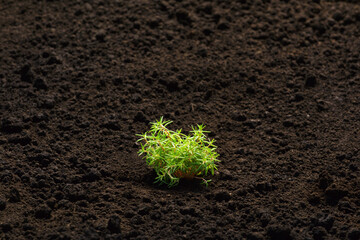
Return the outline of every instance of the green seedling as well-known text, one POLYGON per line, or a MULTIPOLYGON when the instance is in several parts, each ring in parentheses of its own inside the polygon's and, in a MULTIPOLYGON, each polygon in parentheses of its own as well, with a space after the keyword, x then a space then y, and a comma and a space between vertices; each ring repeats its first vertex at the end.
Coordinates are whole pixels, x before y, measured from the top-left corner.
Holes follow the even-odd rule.
POLYGON ((181 178, 186 179, 201 179, 203 183, 207 186, 211 180, 206 180, 204 177, 210 173, 214 176, 214 171, 217 170, 217 157, 220 155, 215 151, 217 147, 213 144, 215 140, 211 140, 206 137, 205 133, 209 133, 209 131, 204 131, 204 125, 197 125, 197 127, 192 127, 191 135, 186 135, 181 133, 181 129, 174 131, 168 129, 167 126, 173 122, 171 121, 164 121, 162 116, 160 120, 150 123, 151 127, 150 131, 143 134, 139 134, 136 136, 142 137, 137 141, 141 143, 141 148, 138 152, 140 156, 144 155, 147 165, 154 169, 157 175, 155 182, 163 183, 168 185, 168 187, 172 187, 178 184, 181 178))

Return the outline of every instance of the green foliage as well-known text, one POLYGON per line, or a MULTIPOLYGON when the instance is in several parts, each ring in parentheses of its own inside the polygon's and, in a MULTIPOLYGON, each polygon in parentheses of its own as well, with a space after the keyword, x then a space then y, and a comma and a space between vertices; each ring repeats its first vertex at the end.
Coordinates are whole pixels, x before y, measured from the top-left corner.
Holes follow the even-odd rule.
POLYGON ((144 155, 147 165, 153 168, 157 174, 156 182, 167 184, 170 188, 178 184, 181 178, 192 179, 194 178, 201 179, 206 186, 211 180, 206 180, 203 177, 210 173, 214 176, 214 172, 217 168, 216 162, 220 162, 217 159, 218 155, 215 150, 214 140, 211 140, 206 137, 205 133, 209 133, 209 131, 204 131, 204 126, 198 124, 196 128, 192 127, 191 135, 188 136, 180 132, 182 129, 174 131, 168 129, 167 126, 173 122, 171 121, 164 121, 162 116, 159 121, 151 122, 151 130, 141 135, 136 135, 142 137, 137 141, 141 143, 141 148, 138 153, 140 155, 144 155))

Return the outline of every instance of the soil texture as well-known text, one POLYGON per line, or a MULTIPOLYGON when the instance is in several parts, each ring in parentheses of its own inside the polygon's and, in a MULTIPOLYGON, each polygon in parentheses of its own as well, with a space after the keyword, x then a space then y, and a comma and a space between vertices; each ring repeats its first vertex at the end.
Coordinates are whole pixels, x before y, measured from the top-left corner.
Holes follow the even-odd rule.
POLYGON ((360 1, 354 0, 112 0, 0 0, 0 239, 247 239, 252 240, 275 239, 360 239, 360 1), (217 144, 221 162, 208 188, 195 181, 182 181, 179 186, 170 189, 153 183, 156 176, 137 153, 139 149, 136 135, 149 130, 149 123, 162 117, 175 122, 169 128, 190 131, 191 125, 204 124, 217 144))

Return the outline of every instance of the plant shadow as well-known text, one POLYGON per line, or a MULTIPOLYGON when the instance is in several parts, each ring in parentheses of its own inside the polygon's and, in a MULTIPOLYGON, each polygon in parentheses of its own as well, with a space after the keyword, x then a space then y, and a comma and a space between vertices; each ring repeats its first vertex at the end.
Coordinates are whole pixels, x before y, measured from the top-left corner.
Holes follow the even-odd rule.
POLYGON ((169 188, 166 184, 163 184, 155 183, 155 178, 156 180, 157 175, 155 171, 149 171, 144 176, 143 174, 142 183, 151 188, 155 188, 161 190, 169 191, 182 192, 206 192, 208 188, 207 189, 206 185, 202 184, 204 182, 200 179, 180 179, 180 181, 178 185, 169 188))

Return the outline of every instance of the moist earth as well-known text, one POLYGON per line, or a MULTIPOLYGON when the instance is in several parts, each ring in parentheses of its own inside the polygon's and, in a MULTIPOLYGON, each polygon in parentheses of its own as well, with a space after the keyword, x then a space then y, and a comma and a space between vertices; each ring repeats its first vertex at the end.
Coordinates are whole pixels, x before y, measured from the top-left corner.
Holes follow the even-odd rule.
POLYGON ((275 239, 344 239, 355 240, 360 238, 360 4, 358 0, 237 0, 158 0, 110 1, 36 0, 20 1, 0 0, 0 239, 275 239), (194 181, 182 181, 179 186, 170 189, 153 183, 156 176, 137 153, 139 146, 136 135, 149 130, 149 123, 161 117, 175 122, 169 127, 189 131, 192 125, 205 124, 211 138, 216 140, 221 162, 208 187, 194 181))

